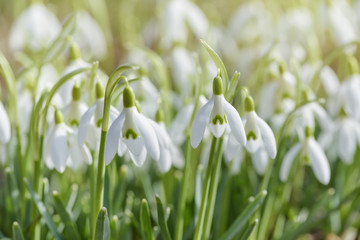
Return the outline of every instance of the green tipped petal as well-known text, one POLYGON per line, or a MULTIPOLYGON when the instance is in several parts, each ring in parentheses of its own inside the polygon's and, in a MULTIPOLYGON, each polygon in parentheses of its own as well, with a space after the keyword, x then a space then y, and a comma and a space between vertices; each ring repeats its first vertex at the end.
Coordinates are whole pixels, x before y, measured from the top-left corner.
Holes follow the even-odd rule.
POLYGON ((159 108, 156 113, 155 117, 155 121, 158 122, 164 122, 164 113, 162 109, 160 108, 159 108))
POLYGON ((313 129, 311 127, 307 126, 306 126, 305 131, 305 135, 308 139, 308 137, 313 137, 314 135, 313 129))
POLYGON ((123 92, 123 104, 124 108, 130 108, 134 106, 135 106, 136 101, 134 92, 133 91, 131 87, 127 86, 127 88, 126 86, 123 92))
POLYGON ((255 107, 254 106, 254 102, 252 97, 251 96, 247 96, 245 99, 245 110, 246 112, 250 112, 254 111, 255 107))
POLYGON ((80 87, 76 85, 75 85, 72 90, 72 97, 73 101, 77 101, 80 100, 81 96, 81 94, 80 87))
POLYGON ((222 95, 223 93, 223 86, 222 79, 219 74, 218 76, 215 77, 213 81, 213 94, 216 95, 222 95))
POLYGON ((104 98, 104 89, 100 82, 97 82, 96 85, 96 99, 103 98, 104 98))
POLYGON ((359 64, 357 59, 353 56, 352 55, 348 55, 347 58, 347 63, 348 71, 350 75, 358 74, 360 72, 359 68, 359 64))
POLYGON ((64 122, 63 115, 60 110, 57 109, 54 114, 55 123, 58 124, 60 124, 64 122))

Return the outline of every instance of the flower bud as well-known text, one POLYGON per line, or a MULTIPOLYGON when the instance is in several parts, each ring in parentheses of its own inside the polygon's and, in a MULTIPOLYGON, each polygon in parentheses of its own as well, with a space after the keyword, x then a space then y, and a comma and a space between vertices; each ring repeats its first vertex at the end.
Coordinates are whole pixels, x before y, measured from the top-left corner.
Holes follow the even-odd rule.
POLYGON ((126 86, 123 92, 123 104, 124 108, 130 108, 134 106, 135 106, 136 98, 135 100, 135 95, 131 87, 127 86, 127 88, 126 86))
POLYGON ((60 110, 56 109, 55 113, 54 114, 55 123, 58 124, 60 124, 64 122, 63 115, 60 110))
POLYGON ((100 82, 97 82, 96 85, 96 99, 103 98, 104 96, 104 89, 100 82))
POLYGON ((251 112, 255 110, 253 98, 251 96, 247 96, 245 99, 245 112, 251 112))
POLYGON ((222 80, 220 76, 221 75, 218 75, 214 78, 213 83, 213 94, 216 95, 222 95, 223 93, 223 85, 222 80))

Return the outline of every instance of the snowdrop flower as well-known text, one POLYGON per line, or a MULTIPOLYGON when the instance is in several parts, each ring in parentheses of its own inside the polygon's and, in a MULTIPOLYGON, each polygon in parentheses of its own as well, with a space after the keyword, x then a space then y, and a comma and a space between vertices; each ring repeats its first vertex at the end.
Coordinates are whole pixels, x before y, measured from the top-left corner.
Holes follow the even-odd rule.
POLYGON ((350 74, 340 83, 335 73, 328 67, 323 69, 320 75, 326 92, 329 97, 327 103, 327 107, 331 115, 335 116, 339 114, 340 111, 344 111, 346 115, 355 119, 360 120, 360 81, 359 66, 356 58, 352 56, 348 56, 347 58, 349 70, 350 74))
POLYGON ((277 151, 276 147, 276 143, 274 135, 271 129, 265 121, 258 116, 254 110, 254 103, 252 97, 248 96, 245 99, 245 113, 243 118, 243 122, 244 122, 247 141, 245 146, 247 150, 251 153, 256 153, 262 144, 266 150, 267 153, 273 160, 276 156, 277 151))
POLYGON ((190 1, 186 0, 172 0, 167 4, 164 15, 165 30, 166 32, 164 40, 164 46, 170 47, 172 43, 177 42, 185 42, 187 38, 187 29, 188 25, 198 39, 204 37, 207 31, 208 27, 208 22, 206 17, 199 7, 190 1))
POLYGON ((32 5, 24 11, 20 15, 15 22, 11 30, 9 38, 9 44, 11 49, 15 51, 23 50, 24 48, 28 48, 34 51, 38 51, 47 47, 53 42, 58 35, 61 29, 61 25, 55 15, 51 12, 42 4, 37 3, 32 5))
POLYGON ((9 142, 11 135, 11 128, 10 123, 7 112, 6 111, 1 101, 0 102, 0 144, 3 144, 9 142))
POLYGON ((229 134, 227 138, 225 139, 224 137, 224 142, 226 143, 224 153, 224 157, 225 161, 229 166, 230 164, 230 171, 231 173, 235 174, 239 173, 241 165, 242 162, 244 157, 244 153, 243 148, 239 146, 239 144, 235 138, 232 134, 229 134))
POLYGON ((315 175, 315 176, 322 184, 327 185, 330 180, 330 169, 329 165, 328 160, 319 144, 315 139, 313 135, 312 128, 307 127, 305 131, 306 136, 303 141, 294 145, 288 152, 284 157, 280 170, 280 178, 283 182, 287 180, 292 164, 294 160, 301 150, 301 155, 306 162, 310 164, 315 175))
POLYGON ((357 146, 360 146, 360 123, 351 118, 343 117, 335 123, 333 128, 332 128, 327 131, 321 133, 319 137, 319 142, 327 151, 331 157, 335 158, 339 157, 345 164, 350 164, 353 162, 357 146))
POLYGON ((156 132, 153 127, 153 123, 148 119, 139 113, 135 105, 136 100, 132 89, 128 86, 124 88, 123 97, 123 106, 124 108, 120 115, 114 120, 110 127, 106 137, 105 150, 105 156, 104 156, 106 165, 109 165, 117 151, 121 147, 121 143, 125 143, 129 152, 131 158, 134 164, 139 167, 142 166, 146 158, 147 153, 158 162, 162 150, 159 148, 158 134, 162 134, 156 132))
POLYGON ((86 111, 87 109, 87 105, 80 99, 81 95, 80 88, 76 84, 73 88, 72 93, 72 100, 63 110, 63 112, 65 116, 65 122, 69 123, 71 126, 75 126, 78 127, 79 125, 80 119, 86 111))
POLYGON ((43 153, 46 165, 51 169, 55 167, 58 172, 63 173, 67 165, 71 167, 73 170, 77 170, 82 164, 82 162, 86 162, 87 164, 91 164, 92 160, 90 152, 85 145, 79 146, 76 141, 76 135, 72 129, 67 126, 64 122, 62 113, 56 109, 54 119, 55 117, 55 125, 48 135, 46 136, 43 153))
MULTIPOLYGON (((98 149, 100 142, 100 137, 101 131, 100 129, 102 121, 104 104, 104 90, 100 82, 96 82, 96 98, 95 102, 82 116, 79 123, 78 134, 78 142, 81 147, 86 142, 89 144, 90 148, 94 150, 98 149)), ((109 118, 111 123, 118 115, 118 111, 115 108, 111 106, 110 111, 109 118)))
MULTIPOLYGON (((357 40, 358 40, 358 34, 355 22, 351 17, 352 10, 348 11, 346 10, 351 8, 346 1, 331 1, 328 11, 328 17, 331 33, 335 42, 338 46, 357 40)), ((354 51, 351 48, 347 51, 354 51)))
POLYGON ((99 25, 90 15, 90 14, 84 11, 77 12, 76 28, 73 36, 75 42, 79 45, 81 50, 86 54, 88 54, 91 56, 85 56, 85 58, 92 57, 96 59, 102 59, 106 56, 107 50, 106 41, 102 30, 99 25))
POLYGON ((229 125, 233 134, 235 138, 240 144, 245 145, 246 143, 246 137, 243 125, 240 118, 239 114, 233 106, 225 100, 223 93, 223 86, 221 77, 219 75, 213 79, 213 95, 211 99, 202 107, 196 115, 192 125, 191 136, 191 144, 193 148, 197 148, 200 143, 202 139, 207 125, 215 137, 218 138, 222 136, 227 126, 229 125))

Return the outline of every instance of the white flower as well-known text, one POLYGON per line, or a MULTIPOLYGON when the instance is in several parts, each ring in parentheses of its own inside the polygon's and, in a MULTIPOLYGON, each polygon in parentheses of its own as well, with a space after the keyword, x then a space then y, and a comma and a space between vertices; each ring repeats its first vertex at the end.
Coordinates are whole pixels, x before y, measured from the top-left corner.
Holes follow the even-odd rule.
POLYGON ((208 22, 206 17, 199 7, 190 1, 186 0, 171 0, 167 5, 165 10, 164 15, 165 30, 166 32, 164 40, 164 46, 168 47, 175 42, 185 42, 187 38, 187 27, 191 27, 190 28, 197 38, 203 38, 207 31, 208 27, 208 22))
POLYGON ((319 137, 319 142, 326 150, 330 159, 336 159, 338 156, 344 163, 349 164, 353 162, 356 151, 356 147, 360 145, 360 123, 350 118, 344 117, 335 122, 334 127, 326 131, 321 133, 319 137))
POLYGON ((51 169, 55 167, 58 172, 63 173, 67 165, 71 167, 73 170, 77 170, 82 164, 82 162, 86 162, 87 164, 91 164, 92 158, 89 150, 86 145, 78 146, 76 139, 76 131, 68 127, 63 121, 62 115, 59 110, 55 110, 55 125, 50 132, 46 137, 44 143, 43 154, 45 161, 46 165, 51 169))
POLYGON ((251 153, 256 153, 262 144, 266 150, 266 151, 273 160, 276 156, 277 151, 276 146, 276 141, 273 133, 271 129, 265 121, 259 117, 254 110, 254 103, 251 97, 247 96, 245 100, 245 113, 243 119, 247 140, 246 145, 246 149, 251 153))
POLYGON ((146 158, 147 151, 154 160, 159 160, 161 151, 159 145, 157 134, 153 127, 153 123, 137 111, 135 104, 135 97, 131 87, 125 87, 123 94, 123 98, 124 108, 120 115, 113 122, 110 127, 106 137, 105 150, 105 162, 107 166, 110 163, 118 149, 121 147, 121 142, 125 143, 129 151, 130 156, 136 166, 142 166, 146 158))
POLYGON ((9 40, 9 44, 12 50, 16 51, 21 50, 27 47, 34 51, 38 51, 47 47, 53 42, 61 30, 61 26, 58 20, 55 15, 51 12, 42 4, 33 4, 28 8, 22 12, 15 22, 11 30, 9 40))
POLYGON ((81 11, 77 13, 76 29, 73 35, 75 41, 80 47, 85 56, 86 60, 90 57, 97 59, 103 59, 106 55, 107 51, 107 47, 105 38, 102 30, 99 25, 90 15, 90 14, 84 11, 81 11))
POLYGON ((213 95, 211 99, 201 108, 195 117, 192 127, 191 134, 191 144, 193 148, 197 148, 201 141, 203 137, 206 126, 208 123, 209 128, 215 137, 217 138, 221 137, 225 130, 228 125, 229 125, 234 136, 237 141, 243 145, 247 144, 246 143, 246 137, 242 122, 238 112, 236 110, 231 104, 227 102, 222 93, 222 79, 218 76, 214 78, 213 85, 213 95))
POLYGON ((0 144, 5 143, 6 143, 10 140, 11 134, 11 128, 9 119, 6 111, 1 101, 0 102, 0 144))
POLYGON ((72 126, 79 126, 80 119, 87 110, 87 106, 80 98, 80 89, 76 84, 73 88, 72 93, 72 100, 68 105, 64 107, 63 111, 65 118, 65 122, 66 122, 72 126))
POLYGON ((280 178, 283 182, 287 180, 293 161, 302 149, 302 155, 306 160, 310 161, 310 164, 316 177, 322 184, 327 185, 330 180, 330 169, 329 165, 328 160, 321 147, 317 141, 315 140, 311 131, 312 131, 308 126, 306 129, 306 138, 301 142, 294 145, 284 157, 280 170, 280 178))
MULTIPOLYGON (((101 84, 98 82, 96 85, 96 98, 97 98, 95 102, 82 116, 79 123, 78 134, 78 142, 81 147, 86 141, 88 143, 91 149, 96 150, 98 149, 100 142, 100 136, 101 132, 100 127, 102 122, 104 103, 104 90, 101 84)), ((110 123, 114 120, 119 113, 115 108, 111 106, 110 111, 109 117, 110 123)))

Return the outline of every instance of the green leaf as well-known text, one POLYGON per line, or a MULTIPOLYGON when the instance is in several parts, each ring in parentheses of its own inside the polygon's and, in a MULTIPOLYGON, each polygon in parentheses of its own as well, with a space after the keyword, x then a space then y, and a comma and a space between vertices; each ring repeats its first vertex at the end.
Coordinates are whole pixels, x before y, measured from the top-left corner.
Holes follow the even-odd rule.
POLYGON ((24 238, 21 227, 20 226, 18 223, 19 222, 14 221, 16 222, 13 222, 12 231, 12 239, 15 240, 24 240, 24 238))
POLYGON ((58 214, 60 215, 61 219, 65 226, 64 234, 66 235, 68 239, 81 239, 80 235, 78 231, 75 223, 71 218, 69 213, 65 207, 57 191, 55 191, 51 194, 53 195, 54 203, 55 208, 58 214))
POLYGON ((67 43, 67 38, 74 32, 76 25, 76 16, 75 14, 71 16, 70 16, 68 20, 65 23, 63 27, 61 32, 46 52, 44 58, 43 63, 49 62, 62 52, 65 47, 67 43))
POLYGON ((216 52, 203 40, 200 40, 201 44, 205 47, 207 51, 216 65, 219 70, 220 68, 220 74, 224 82, 224 94, 225 96, 228 89, 228 81, 229 83, 228 75, 227 71, 223 62, 216 52))
POLYGON ((259 221, 257 220, 259 219, 255 219, 246 229, 242 235, 241 238, 241 240, 245 240, 249 239, 250 236, 257 225, 259 221))
POLYGON ((221 238, 221 240, 229 240, 234 239, 234 238, 243 228, 249 219, 253 214, 260 206, 260 205, 266 196, 267 195, 267 191, 265 190, 261 192, 254 198, 249 199, 250 203, 244 210, 236 219, 234 222, 221 238))
POLYGON ((110 229, 108 216, 106 207, 102 207, 97 217, 95 233, 95 240, 108 240, 110 237, 110 229))
POLYGON ((31 185, 27 179, 24 179, 26 186, 32 197, 33 201, 35 204, 39 212, 45 221, 45 223, 48 227, 55 239, 61 240, 64 239, 58 231, 53 221, 52 220, 51 216, 48 212, 46 207, 39 197, 34 191, 31 185))
POLYGON ((150 240, 154 240, 152 229, 150 216, 148 204, 146 200, 147 199, 143 199, 141 204, 140 215, 140 224, 141 230, 143 237, 143 239, 150 240))
POLYGON ((157 210, 158 216, 158 220, 160 227, 161 233, 164 240, 170 240, 172 239, 170 234, 169 231, 167 224, 164 210, 162 202, 159 196, 157 194, 156 196, 157 210))

